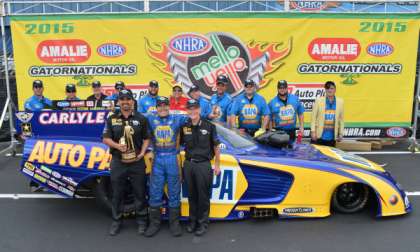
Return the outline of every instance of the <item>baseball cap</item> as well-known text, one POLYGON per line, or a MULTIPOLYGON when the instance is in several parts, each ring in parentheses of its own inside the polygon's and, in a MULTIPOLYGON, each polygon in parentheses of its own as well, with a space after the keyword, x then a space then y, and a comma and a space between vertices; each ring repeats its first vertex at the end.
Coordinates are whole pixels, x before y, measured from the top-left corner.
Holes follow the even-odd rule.
POLYGON ((33 83, 33 88, 38 87, 43 87, 43 82, 40 80, 34 80, 33 83))
POLYGON ((116 88, 114 89, 121 90, 125 88, 125 83, 122 81, 118 81, 116 82, 114 87, 116 88))
POLYGON ((173 91, 178 88, 179 90, 180 88, 182 92, 182 85, 180 83, 176 83, 172 88, 173 91))
POLYGON ((93 81, 92 84, 93 89, 94 88, 101 87, 101 82, 99 81, 93 81))
POLYGON ((159 96, 157 99, 156 104, 158 106, 165 105, 169 105, 169 100, 168 98, 163 96, 159 96))
POLYGON ((200 90, 198 86, 194 85, 192 85, 189 90, 188 93, 194 92, 195 91, 199 91, 200 90))
POLYGON ((226 75, 220 75, 217 77, 216 84, 222 84, 226 85, 228 83, 228 79, 226 75))
POLYGON ((200 105, 198 101, 194 99, 189 99, 191 100, 188 100, 187 104, 187 108, 189 109, 193 108, 200 107, 200 105))
POLYGON ((255 82, 253 80, 249 79, 247 79, 246 81, 245 79, 244 85, 245 87, 250 86, 255 86, 255 82))
POLYGON ((155 80, 151 80, 149 83, 149 87, 159 87, 159 83, 155 80))
POLYGON ((65 89, 67 93, 68 92, 69 93, 76 92, 76 85, 74 84, 67 84, 65 89))
POLYGON ((286 80, 279 80, 277 86, 277 88, 287 88, 288 86, 288 84, 286 80))
POLYGON ((133 99, 133 95, 131 91, 132 90, 127 89, 124 89, 120 90, 120 91, 118 95, 118 99, 129 98, 129 99, 133 99))

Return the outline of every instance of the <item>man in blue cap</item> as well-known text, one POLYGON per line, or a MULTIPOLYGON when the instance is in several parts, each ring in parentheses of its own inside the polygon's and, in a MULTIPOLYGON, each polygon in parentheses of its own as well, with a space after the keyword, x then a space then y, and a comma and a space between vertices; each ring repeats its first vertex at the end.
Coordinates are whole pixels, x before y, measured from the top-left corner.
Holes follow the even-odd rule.
POLYGON ((297 118, 299 118, 299 134, 303 135, 304 129, 304 107, 297 96, 292 94, 288 94, 288 83, 284 80, 280 80, 277 85, 278 91, 277 96, 272 99, 269 104, 270 112, 271 110, 272 127, 277 130, 282 130, 286 132, 290 137, 289 146, 293 144, 296 138, 296 126, 297 118))
POLYGON ((224 75, 219 75, 216 81, 217 93, 212 96, 210 102, 212 107, 212 111, 209 116, 209 119, 211 119, 214 121, 227 122, 227 118, 231 107, 232 100, 231 96, 227 93, 226 93, 228 82, 228 77, 224 75))
POLYGON ((44 88, 43 86, 43 82, 40 80, 34 80, 32 86, 33 92, 33 96, 26 100, 24 106, 25 110, 30 111, 40 111, 44 109, 51 109, 52 107, 52 101, 47 98, 43 95, 44 88))
POLYGON ((157 81, 153 80, 149 82, 148 94, 138 99, 137 104, 138 102, 138 112, 145 114, 150 113, 155 113, 156 111, 156 100, 158 96, 159 87, 159 83, 157 81))
POLYGON ((270 112, 266 102, 264 98, 260 95, 256 93, 256 83, 252 80, 246 80, 244 84, 245 92, 236 98, 233 104, 231 109, 230 114, 231 125, 236 125, 236 119, 238 118, 239 125, 239 129, 243 130, 250 135, 254 136, 258 130, 257 135, 264 133, 268 125, 270 112))
POLYGON ((187 119, 185 115, 179 115, 169 114, 169 100, 167 97, 159 96, 156 102, 157 114, 151 113, 147 114, 147 118, 151 129, 153 146, 154 158, 150 180, 149 195, 149 226, 144 235, 147 237, 152 237, 160 230, 162 198, 164 193, 164 186, 167 182, 168 192, 169 220, 170 228, 172 235, 176 237, 182 235, 182 229, 179 222, 180 212, 180 193, 181 185, 178 162, 177 156, 179 152, 179 148, 177 141, 180 129, 187 119))

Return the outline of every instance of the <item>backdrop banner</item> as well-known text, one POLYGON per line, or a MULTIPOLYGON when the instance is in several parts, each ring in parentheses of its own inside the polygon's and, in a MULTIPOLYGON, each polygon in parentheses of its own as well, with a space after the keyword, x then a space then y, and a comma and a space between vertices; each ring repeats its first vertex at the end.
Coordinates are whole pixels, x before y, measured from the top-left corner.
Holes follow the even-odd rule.
POLYGON ((406 137, 411 123, 420 22, 417 16, 408 14, 394 15, 354 14, 232 13, 202 14, 186 13, 182 14, 129 14, 95 15, 29 16, 13 17, 11 22, 13 39, 19 106, 22 110, 25 100, 32 96, 32 81, 38 79, 44 81, 45 97, 60 100, 64 98, 66 82, 77 84, 77 97, 84 99, 92 93, 90 83, 95 80, 101 81, 106 93, 113 93, 113 83, 120 80, 129 85, 137 97, 147 94, 147 83, 152 79, 160 82, 160 95, 170 95, 172 85, 182 81, 185 95, 192 84, 198 85, 206 99, 214 93, 216 76, 223 73, 229 76, 228 92, 234 97, 242 92, 245 79, 252 79, 258 83, 258 91, 268 102, 277 94, 277 81, 283 79, 289 82, 289 92, 298 95, 306 109, 305 122, 310 123, 310 114, 314 100, 325 94, 323 87, 325 81, 331 80, 337 84, 337 95, 345 100, 346 136, 361 137, 406 137))

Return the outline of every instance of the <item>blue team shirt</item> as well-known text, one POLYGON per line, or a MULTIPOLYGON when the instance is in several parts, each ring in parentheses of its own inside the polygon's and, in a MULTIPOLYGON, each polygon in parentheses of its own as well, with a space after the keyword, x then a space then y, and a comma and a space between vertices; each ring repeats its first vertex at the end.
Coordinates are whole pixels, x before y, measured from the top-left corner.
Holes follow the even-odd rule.
POLYGON ((326 99, 325 110, 324 127, 323 132, 321 138, 322 140, 329 141, 334 140, 335 136, 335 127, 336 107, 336 100, 334 96, 334 100, 331 102, 327 97, 326 99))
POLYGON ((239 128, 252 129, 259 129, 261 126, 261 117, 268 115, 271 115, 267 104, 264 98, 260 95, 255 93, 251 99, 248 99, 245 93, 243 93, 235 99, 231 109, 230 114, 231 115, 239 116, 239 128))
POLYGON ((220 115, 218 118, 212 119, 216 121, 226 122, 227 120, 227 115, 228 115, 231 108, 232 99, 230 95, 226 93, 225 93, 221 96, 217 95, 219 94, 214 94, 211 98, 210 103, 213 110, 213 107, 217 106, 220 111, 220 115))
POLYGON ((52 107, 52 101, 45 97, 42 97, 40 98, 34 95, 26 100, 24 106, 25 110, 30 111, 40 111, 44 109, 45 109, 46 106, 52 107))
POLYGON ((269 104, 269 108, 271 112, 271 119, 273 120, 275 129, 279 129, 290 130, 296 128, 297 115, 300 115, 304 113, 304 108, 297 96, 292 94, 287 94, 287 105, 277 96, 272 99, 269 104))
POLYGON ((166 117, 162 118, 155 114, 150 113, 146 115, 146 117, 149 123, 152 134, 152 140, 153 144, 154 152, 159 153, 172 153, 176 154, 178 152, 177 143, 177 137, 179 133, 180 128, 185 124, 188 119, 188 117, 184 115, 177 115, 171 114, 166 117))
POLYGON ((114 93, 111 95, 106 97, 105 100, 111 100, 115 102, 118 100, 118 93, 114 93))
POLYGON ((137 107, 138 112, 145 114, 150 113, 155 113, 156 111, 156 105, 157 97, 159 96, 154 96, 154 97, 149 94, 146 95, 138 99, 137 104, 138 102, 138 109, 137 107))
POLYGON ((201 97, 198 100, 200 105, 201 113, 201 117, 207 119, 209 114, 211 113, 211 106, 209 101, 203 97, 199 96, 201 97))

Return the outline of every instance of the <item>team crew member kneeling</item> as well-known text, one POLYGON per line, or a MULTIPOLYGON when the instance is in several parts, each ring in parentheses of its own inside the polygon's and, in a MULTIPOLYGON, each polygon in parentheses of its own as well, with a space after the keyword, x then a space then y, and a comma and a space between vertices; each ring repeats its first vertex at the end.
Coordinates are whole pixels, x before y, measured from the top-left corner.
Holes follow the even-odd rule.
POLYGON ((150 141, 150 134, 147 121, 145 117, 134 110, 134 100, 132 94, 129 90, 123 90, 119 93, 118 100, 121 107, 120 111, 110 116, 107 120, 103 134, 103 142, 110 147, 112 156, 111 166, 111 179, 113 196, 112 201, 112 215, 113 221, 109 231, 110 235, 117 235, 121 226, 123 214, 123 202, 126 183, 131 182, 132 187, 135 198, 136 209, 135 210, 138 227, 138 233, 143 234, 147 225, 147 213, 145 192, 146 190, 146 181, 144 156, 150 141))
POLYGON ((177 144, 177 139, 180 129, 185 122, 187 117, 183 115, 179 115, 169 114, 169 98, 161 96, 157 98, 157 114, 148 114, 147 117, 153 136, 154 159, 150 179, 149 195, 150 193, 149 203, 150 207, 149 212, 149 218, 150 224, 144 235, 148 237, 154 236, 160 229, 161 217, 161 209, 165 183, 167 183, 168 190, 169 222, 171 232, 173 236, 182 236, 182 229, 179 222, 180 212, 180 193, 181 185, 177 155, 179 151, 177 144))
POLYGON ((199 102, 195 100, 189 100, 187 104, 187 111, 190 118, 181 131, 181 141, 185 146, 185 160, 183 169, 184 179, 187 184, 188 188, 189 216, 189 224, 187 227, 187 232, 195 232, 195 235, 200 236, 206 233, 209 221, 210 203, 210 195, 213 178, 213 174, 220 175, 220 155, 219 142, 215 126, 208 121, 200 117, 201 112, 199 102), (210 161, 215 157, 214 168, 213 172, 210 161))

